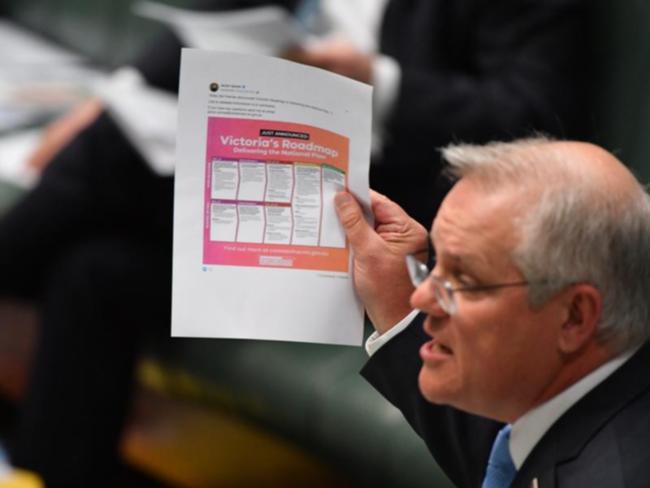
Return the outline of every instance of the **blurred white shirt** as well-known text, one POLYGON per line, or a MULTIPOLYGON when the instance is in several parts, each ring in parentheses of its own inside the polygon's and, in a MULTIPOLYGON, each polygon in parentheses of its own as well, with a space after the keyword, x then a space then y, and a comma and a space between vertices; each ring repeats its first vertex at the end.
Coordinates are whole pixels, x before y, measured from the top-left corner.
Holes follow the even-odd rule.
POLYGON ((326 37, 342 38, 349 41, 363 52, 368 53, 376 53, 378 49, 379 32, 387 0, 320 0, 320 12, 321 18, 319 25, 326 37))

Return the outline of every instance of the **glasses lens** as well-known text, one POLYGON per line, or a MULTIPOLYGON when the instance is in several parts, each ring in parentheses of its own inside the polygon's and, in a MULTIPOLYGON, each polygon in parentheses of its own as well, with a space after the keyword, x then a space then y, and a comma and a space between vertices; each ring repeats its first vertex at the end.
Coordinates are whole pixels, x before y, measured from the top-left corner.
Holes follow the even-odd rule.
POLYGON ((412 284, 417 287, 426 280, 430 272, 426 265, 418 260, 412 255, 406 255, 406 262, 407 268, 412 284))
POLYGON ((431 280, 434 295, 440 306, 447 314, 452 315, 456 312, 456 306, 451 287, 446 285, 446 283, 432 275, 431 280))

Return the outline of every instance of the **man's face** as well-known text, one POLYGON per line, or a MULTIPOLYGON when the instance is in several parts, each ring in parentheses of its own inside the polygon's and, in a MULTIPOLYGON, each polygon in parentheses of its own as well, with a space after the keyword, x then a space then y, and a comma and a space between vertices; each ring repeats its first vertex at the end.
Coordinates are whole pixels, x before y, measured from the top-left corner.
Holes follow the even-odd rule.
MULTIPOLYGON (((563 310, 554 299, 535 311, 528 305, 528 286, 515 286, 483 291, 459 291, 454 294, 458 309, 454 315, 448 315, 439 306, 432 292, 431 283, 429 279, 414 291, 411 300, 412 305, 428 314, 424 327, 432 339, 420 351, 423 363, 418 382, 422 393, 430 402, 447 404, 478 414, 507 421, 513 420, 538 402, 560 366, 560 353, 557 346, 557 331, 562 322, 563 310)), ((522 193, 513 190, 490 193, 470 179, 463 179, 454 188, 445 200, 433 225, 432 236, 437 258, 434 275, 449 281, 454 288, 525 281, 524 277, 512 261, 511 254, 520 237, 515 229, 521 216, 522 193)))

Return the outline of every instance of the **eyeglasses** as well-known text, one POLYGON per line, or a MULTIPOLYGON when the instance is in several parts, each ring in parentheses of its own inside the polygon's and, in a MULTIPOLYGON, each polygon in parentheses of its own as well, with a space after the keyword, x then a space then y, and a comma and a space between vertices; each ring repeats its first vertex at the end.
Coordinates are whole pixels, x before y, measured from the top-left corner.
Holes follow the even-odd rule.
POLYGON ((449 281, 440 277, 434 275, 427 265, 419 260, 413 255, 406 255, 406 265, 412 283, 416 288, 429 278, 433 293, 440 307, 449 315, 454 315, 457 311, 458 307, 455 298, 455 292, 474 291, 482 291, 509 287, 526 286, 530 284, 528 281, 523 281, 483 285, 474 285, 454 287, 449 281))

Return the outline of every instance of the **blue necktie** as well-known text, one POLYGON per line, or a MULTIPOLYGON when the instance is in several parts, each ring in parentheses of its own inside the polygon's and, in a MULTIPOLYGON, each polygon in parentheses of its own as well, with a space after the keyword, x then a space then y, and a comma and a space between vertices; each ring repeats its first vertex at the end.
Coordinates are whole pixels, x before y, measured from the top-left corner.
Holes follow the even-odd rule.
POLYGON ((510 454, 509 443, 511 429, 511 425, 505 425, 499 432, 494 442, 489 459, 485 477, 481 488, 508 488, 514 478, 516 473, 516 469, 510 454))

